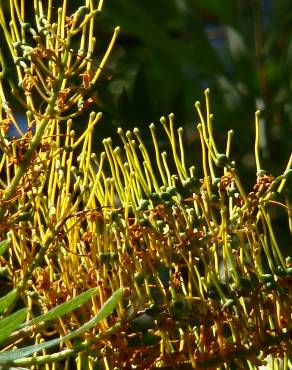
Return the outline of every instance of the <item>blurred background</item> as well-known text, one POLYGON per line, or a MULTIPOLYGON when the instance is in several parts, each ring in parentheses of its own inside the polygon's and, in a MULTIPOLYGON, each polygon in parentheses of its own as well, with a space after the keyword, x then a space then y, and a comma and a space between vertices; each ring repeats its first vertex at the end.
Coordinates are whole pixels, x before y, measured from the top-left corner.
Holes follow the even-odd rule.
MULTIPOLYGON (((204 101, 203 90, 209 86, 211 90, 211 107, 215 117, 215 135, 223 152, 226 141, 226 133, 230 128, 235 130, 232 147, 233 156, 245 175, 247 182, 254 182, 255 176, 253 147, 254 131, 254 112, 258 109, 262 110, 262 122, 261 153, 265 169, 270 173, 278 174, 284 170, 292 148, 292 8, 290 0, 143 0, 106 0, 104 6, 104 11, 98 20, 96 29, 97 37, 97 53, 103 50, 105 41, 110 39, 113 28, 118 24, 121 28, 121 33, 108 64, 108 72, 112 78, 98 86, 98 99, 100 107, 104 112, 104 123, 98 127, 98 137, 113 136, 117 127, 122 126, 125 130, 138 126, 145 134, 146 142, 148 137, 148 125, 152 122, 159 122, 159 118, 172 112, 176 115, 177 127, 183 126, 185 131, 185 140, 191 154, 188 158, 193 164, 201 155, 196 149, 198 138, 195 128, 199 121, 194 106, 196 100, 204 101)), ((161 136, 161 146, 165 139, 161 136)))

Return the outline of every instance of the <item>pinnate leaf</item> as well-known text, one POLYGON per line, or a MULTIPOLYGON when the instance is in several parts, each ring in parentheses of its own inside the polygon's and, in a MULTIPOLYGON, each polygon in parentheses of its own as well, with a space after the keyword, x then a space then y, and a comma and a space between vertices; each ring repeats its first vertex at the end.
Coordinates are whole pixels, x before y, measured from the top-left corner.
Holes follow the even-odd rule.
POLYGON ((116 307, 120 301, 123 295, 123 289, 121 288, 116 291, 113 294, 104 304, 99 311, 96 316, 91 319, 81 327, 71 332, 63 337, 51 340, 37 345, 33 345, 22 348, 9 351, 5 353, 0 353, 0 364, 3 365, 9 364, 15 360, 22 358, 27 357, 42 350, 55 346, 67 340, 70 340, 82 334, 110 315, 116 307))
POLYGON ((9 336, 13 331, 17 330, 23 321, 25 320, 28 310, 27 308, 22 308, 24 309, 19 310, 14 313, 11 314, 0 321, 0 343, 4 340, 9 337, 9 336))
POLYGON ((38 323, 56 319, 57 318, 63 315, 71 312, 77 308, 82 305, 91 298, 92 295, 96 293, 97 288, 92 288, 82 293, 76 297, 67 302, 64 303, 52 309, 46 313, 37 317, 33 319, 28 322, 24 323, 21 327, 24 327, 38 324, 38 323))

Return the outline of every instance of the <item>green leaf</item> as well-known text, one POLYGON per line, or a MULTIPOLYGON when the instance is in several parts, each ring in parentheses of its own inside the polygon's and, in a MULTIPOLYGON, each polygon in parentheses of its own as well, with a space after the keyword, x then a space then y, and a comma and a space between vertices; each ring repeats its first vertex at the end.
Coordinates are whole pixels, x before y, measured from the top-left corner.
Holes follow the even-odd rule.
POLYGON ((0 344, 4 339, 8 338, 11 333, 19 328, 20 324, 25 320, 28 310, 27 308, 23 308, 5 318, 0 321, 0 344))
POLYGON ((123 295, 123 289, 121 288, 116 291, 113 294, 104 304, 101 308, 97 315, 90 320, 84 325, 68 334, 63 337, 59 338, 43 343, 37 345, 33 345, 22 348, 9 351, 5 353, 0 353, 0 364, 2 365, 10 363, 15 360, 26 357, 32 354, 40 351, 57 345, 64 341, 73 339, 77 336, 82 334, 110 315, 116 307, 121 299, 123 295))
POLYGON ((82 293, 76 297, 67 302, 64 303, 52 309, 46 313, 37 317, 33 319, 28 322, 24 323, 21 327, 24 327, 38 324, 38 323, 47 321, 55 319, 63 315, 71 312, 77 308, 85 303, 92 295, 96 293, 97 288, 92 288, 82 293))
POLYGON ((3 297, 0 298, 0 314, 10 306, 15 300, 17 296, 17 291, 15 290, 13 290, 7 294, 3 297))
POLYGON ((7 239, 0 242, 0 256, 2 256, 4 252, 5 252, 7 248, 10 243, 10 240, 7 239))

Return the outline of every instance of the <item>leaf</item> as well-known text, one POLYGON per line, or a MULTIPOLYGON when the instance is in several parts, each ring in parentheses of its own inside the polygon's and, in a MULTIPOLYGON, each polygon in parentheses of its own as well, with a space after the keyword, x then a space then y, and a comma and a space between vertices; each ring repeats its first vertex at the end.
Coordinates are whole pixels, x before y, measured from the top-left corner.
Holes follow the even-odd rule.
POLYGON ((2 256, 4 252, 5 252, 7 248, 10 243, 10 240, 7 239, 0 242, 0 256, 2 256))
POLYGON ((55 319, 63 315, 71 312, 77 308, 82 305, 96 292, 97 288, 92 288, 82 293, 76 297, 67 302, 64 303, 52 309, 46 313, 35 318, 21 325, 22 328, 28 326, 35 325, 41 322, 43 322, 55 319))
POLYGON ((13 290, 7 294, 3 297, 0 298, 0 314, 10 306, 15 300, 17 296, 17 291, 15 290, 13 290))
POLYGON ((70 340, 92 328, 94 326, 99 322, 103 320, 111 314, 118 304, 123 295, 123 289, 121 288, 116 291, 113 294, 104 304, 101 308, 97 315, 90 320, 84 325, 68 334, 63 337, 59 338, 43 343, 37 345, 33 345, 22 348, 9 351, 5 353, 0 353, 0 363, 1 365, 10 363, 15 360, 28 356, 32 354, 40 351, 57 345, 67 340, 70 340))
POLYGON ((0 321, 0 344, 4 339, 8 338, 11 333, 19 328, 20 324, 25 320, 28 310, 27 308, 23 308, 5 318, 0 321))

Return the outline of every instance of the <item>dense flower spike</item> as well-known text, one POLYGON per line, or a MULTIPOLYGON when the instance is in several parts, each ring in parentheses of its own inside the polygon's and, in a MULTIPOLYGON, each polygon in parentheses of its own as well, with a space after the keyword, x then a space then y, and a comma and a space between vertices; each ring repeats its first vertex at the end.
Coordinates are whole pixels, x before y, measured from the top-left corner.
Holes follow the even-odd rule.
MULTIPOLYGON (((176 129, 174 114, 161 118, 160 123, 169 142, 169 152, 160 152, 154 122, 149 127, 153 144, 148 147, 143 140, 143 134, 137 129, 125 132, 119 127, 120 147, 114 147, 111 138, 103 139, 103 151, 97 156, 93 147, 94 128, 101 119, 101 113, 91 112, 84 133, 78 138, 72 127, 76 116, 82 113, 89 88, 96 82, 116 39, 117 29, 98 70, 93 72, 90 57, 94 47, 93 29, 94 17, 102 8, 102 0, 96 10, 90 0, 67 18, 66 7, 58 9, 58 16, 55 22, 51 6, 45 13, 39 2, 35 2, 35 26, 25 23, 24 8, 15 1, 11 7, 11 30, 7 27, 2 8, 0 19, 11 53, 15 59, 20 92, 14 88, 14 92, 27 110, 27 129, 20 128, 5 98, 4 78, 7 72, 2 55, 2 77, 0 81, 1 121, 0 147, 2 154, 0 165, 1 177, 0 230, 6 252, 0 260, 1 268, 6 279, 17 288, 17 292, 29 309, 29 319, 34 316, 35 308, 45 311, 92 287, 98 287, 98 294, 75 315, 62 318, 54 323, 53 330, 65 335, 97 313, 106 300, 121 287, 126 288, 123 300, 111 317, 81 336, 81 344, 68 340, 62 352, 11 361, 15 365, 47 364, 75 356, 77 369, 81 368, 85 351, 90 348, 87 354, 88 368, 93 368, 97 361, 102 368, 160 368, 177 364, 177 368, 218 368, 223 364, 256 369, 267 360, 278 365, 281 358, 286 369, 291 368, 291 293, 292 273, 291 258, 283 256, 273 228, 270 209, 281 206, 287 211, 291 231, 291 205, 285 190, 291 172, 292 156, 283 175, 274 178, 261 169, 259 150, 259 111, 255 114, 256 132, 255 147, 256 169, 256 183, 250 192, 244 188, 231 153, 232 131, 228 131, 226 149, 217 148, 213 133, 213 118, 209 102, 209 89, 205 91, 205 112, 199 102, 195 103, 199 119, 197 130, 201 145, 202 173, 195 166, 187 167, 183 141, 183 127, 176 129), (80 52, 76 57, 71 48, 71 39, 77 35, 80 42, 80 52), (69 82, 76 76, 82 79, 83 87, 73 90, 69 82), (10 138, 7 133, 10 125, 18 130, 20 137, 10 138), (31 45, 25 40, 28 31, 37 44, 31 45), (39 97, 44 102, 36 107, 39 97)), ((37 343, 47 340, 52 333, 44 329, 37 333, 29 333, 37 343)))

